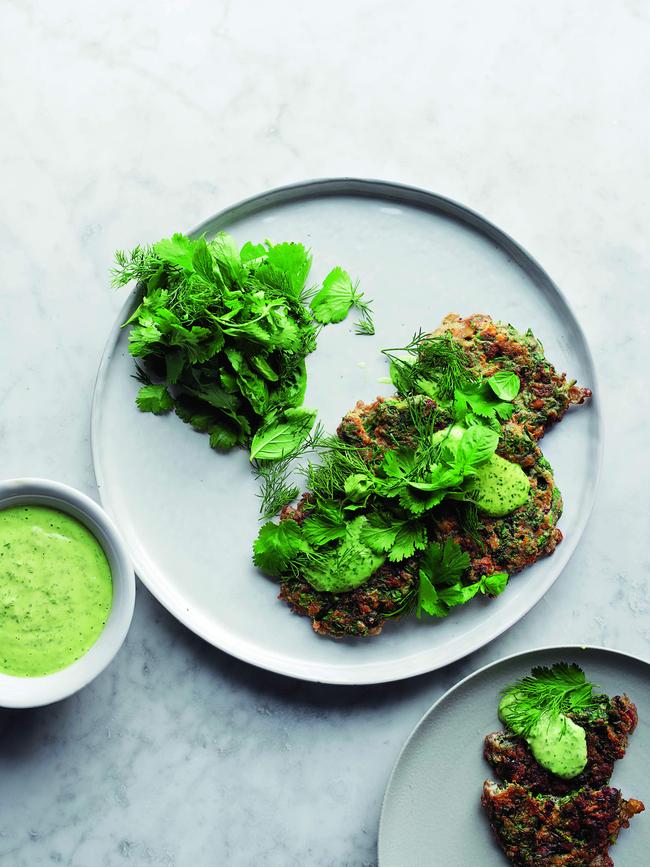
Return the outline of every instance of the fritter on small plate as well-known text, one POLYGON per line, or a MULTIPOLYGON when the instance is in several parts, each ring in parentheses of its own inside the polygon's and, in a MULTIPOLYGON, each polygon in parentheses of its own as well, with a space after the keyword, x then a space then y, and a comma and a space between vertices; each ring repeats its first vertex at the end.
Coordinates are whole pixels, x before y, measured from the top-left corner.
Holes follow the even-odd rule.
POLYGON ((526 786, 534 793, 546 793, 560 796, 586 786, 596 789, 607 784, 611 777, 615 762, 623 757, 627 748, 629 735, 633 733, 638 721, 637 709, 627 696, 615 696, 610 699, 604 695, 603 701, 597 710, 586 713, 568 713, 569 718, 585 729, 587 744, 587 765, 580 775, 572 779, 562 779, 540 765, 535 759, 526 741, 522 738, 505 731, 495 732, 485 737, 483 754, 501 780, 526 786))
POLYGON ((563 797, 548 795, 536 795, 519 783, 511 783, 501 786, 487 780, 483 789, 482 803, 487 812, 497 840, 510 862, 517 867, 614 867, 607 850, 616 840, 621 829, 628 827, 630 818, 644 809, 642 802, 633 799, 625 800, 618 789, 607 787, 596 789, 584 788, 563 797))

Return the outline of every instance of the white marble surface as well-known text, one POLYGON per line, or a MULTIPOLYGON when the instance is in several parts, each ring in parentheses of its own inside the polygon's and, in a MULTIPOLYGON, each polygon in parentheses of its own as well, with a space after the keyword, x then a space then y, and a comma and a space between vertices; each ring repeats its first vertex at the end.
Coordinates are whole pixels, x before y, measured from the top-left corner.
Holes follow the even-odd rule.
POLYGON ((471 205, 511 233, 541 261, 573 303, 595 352, 607 429, 606 457, 598 501, 580 548, 551 592, 520 624, 491 646, 443 672, 383 688, 341 689, 298 683, 252 669, 207 646, 180 626, 139 585, 135 619, 126 645, 110 668, 82 693, 55 707, 0 718, 0 863, 14 866, 122 867, 131 864, 252 867, 373 866, 382 790, 402 740, 435 698, 462 674, 505 654, 539 644, 570 642, 603 644, 650 656, 647 339, 650 307, 650 119, 650 8, 644 0, 492 1, 382 3, 375 0, 319 3, 140 0, 99 2, 0 0, 1 172, 0 474, 46 475, 95 493, 88 440, 90 395, 102 344, 119 305, 106 280, 113 250, 189 227, 234 200, 264 188, 308 177, 347 174, 388 178, 425 186, 471 205))

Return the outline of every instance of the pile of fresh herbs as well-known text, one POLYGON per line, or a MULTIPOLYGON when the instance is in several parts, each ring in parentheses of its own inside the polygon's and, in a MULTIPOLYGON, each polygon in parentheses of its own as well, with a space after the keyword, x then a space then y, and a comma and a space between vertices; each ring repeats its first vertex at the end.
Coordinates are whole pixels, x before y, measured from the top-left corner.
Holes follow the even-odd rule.
POLYGON ((353 447, 336 437, 324 438, 313 444, 320 459, 305 466, 308 497, 301 506, 305 519, 299 522, 289 519, 264 524, 254 545, 254 563, 271 576, 304 579, 317 591, 342 594, 363 585, 384 562, 400 563, 414 557, 419 578, 417 593, 406 603, 408 608, 437 617, 446 616, 453 607, 468 601, 478 593, 496 596, 507 586, 508 574, 496 573, 469 584, 464 582, 471 561, 454 540, 440 542, 431 537, 435 510, 445 499, 466 503, 468 516, 476 518, 475 479, 490 462, 503 460, 494 455, 499 442, 500 422, 510 417, 520 384, 516 374, 500 372, 484 380, 472 370, 463 349, 448 335, 428 337, 419 333, 404 350, 385 350, 391 364, 391 379, 410 412, 417 443, 412 447, 397 444, 395 448, 353 447))
POLYGON ((264 462, 279 460, 292 453, 308 438, 317 414, 302 407, 306 384, 305 358, 315 349, 320 326, 342 321, 353 306, 361 312, 356 333, 374 334, 369 305, 343 268, 335 267, 319 287, 307 288, 312 257, 301 243, 245 243, 240 250, 230 235, 221 232, 210 240, 175 234, 150 246, 117 253, 112 282, 118 287, 136 279, 141 301, 125 325, 130 325, 129 351, 138 361, 138 377, 143 383, 136 400, 140 410, 162 415, 172 410, 196 430, 208 433, 211 447, 225 450, 237 445, 247 447, 263 472, 267 468, 264 462))

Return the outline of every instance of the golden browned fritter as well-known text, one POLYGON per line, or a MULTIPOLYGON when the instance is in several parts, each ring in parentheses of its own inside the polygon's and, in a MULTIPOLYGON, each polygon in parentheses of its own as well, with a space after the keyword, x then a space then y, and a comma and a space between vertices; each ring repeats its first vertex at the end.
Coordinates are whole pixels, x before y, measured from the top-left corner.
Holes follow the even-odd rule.
POLYGON ((615 696, 609 700, 605 695, 597 709, 568 715, 572 720, 585 729, 587 745, 587 765, 580 775, 570 780, 559 777, 540 765, 535 759, 526 740, 509 732, 501 731, 487 735, 484 742, 484 755, 500 779, 507 782, 514 782, 527 787, 534 793, 562 795, 585 786, 598 789, 609 782, 616 761, 623 757, 627 748, 629 735, 633 733, 638 721, 637 708, 627 696, 615 696))
MULTIPOLYGON (((521 465, 531 483, 531 494, 527 503, 503 518, 492 518, 479 514, 477 523, 470 534, 465 524, 465 505, 461 503, 442 504, 429 519, 429 539, 436 540, 455 539, 470 556, 470 567, 466 583, 471 583, 486 575, 504 571, 511 575, 544 556, 551 554, 562 539, 561 531, 556 526, 562 512, 562 498, 554 483, 552 470, 536 444, 520 425, 510 422, 505 425, 498 451, 501 456, 521 465)), ((396 564, 386 563, 362 586, 348 593, 334 594, 315 591, 306 580, 294 576, 283 581, 280 596, 296 613, 310 617, 314 631, 334 637, 375 635, 380 632, 387 619, 408 613, 412 609, 417 591, 419 558, 415 556, 396 564)), ((366 448, 368 454, 376 456, 387 448, 414 444, 416 435, 410 408, 415 401, 427 412, 436 412, 436 405, 429 398, 379 398, 371 404, 360 402, 343 418, 337 435, 348 444, 366 448)), ((283 514, 283 519, 301 520, 309 506, 308 495, 300 503, 297 510, 289 508, 283 514)), ((437 426, 444 427, 448 423, 443 414, 437 426)))
POLYGON ((608 849, 616 840, 621 829, 627 828, 632 817, 645 809, 640 801, 623 799, 620 791, 610 787, 595 789, 585 788, 563 797, 536 795, 517 783, 509 783, 501 787, 487 780, 483 787, 482 805, 486 810, 496 839, 511 863, 517 867, 613 867, 613 862, 608 854, 608 849))
POLYGON ((452 313, 446 316, 433 334, 438 335, 449 333, 465 350, 476 372, 488 378, 498 370, 506 370, 516 373, 520 380, 521 391, 514 401, 515 414, 512 420, 521 424, 534 439, 540 439, 549 427, 560 420, 572 404, 581 404, 592 395, 590 389, 577 387, 574 380, 568 381, 565 373, 560 373, 545 359, 543 345, 529 330, 523 334, 510 325, 494 321, 491 317, 485 314, 477 314, 464 318, 452 313))
MULTIPOLYGON (((542 345, 530 332, 521 335, 511 326, 493 322, 488 315, 476 315, 464 319, 451 313, 433 334, 448 333, 465 351, 473 373, 488 377, 498 370, 515 372, 522 387, 514 402, 515 411, 511 419, 501 425, 498 455, 520 465, 530 480, 531 493, 527 503, 505 517, 493 518, 477 512, 469 522, 467 504, 447 500, 425 517, 429 541, 455 540, 471 559, 466 584, 498 572, 516 573, 542 557, 551 555, 563 538, 557 524, 562 512, 562 498, 554 482, 552 470, 535 442, 553 422, 560 420, 572 403, 582 403, 592 393, 569 382, 544 357, 542 345)), ((411 612, 417 598, 419 559, 417 555, 396 564, 386 563, 361 586, 351 592, 334 594, 316 591, 299 575, 283 580, 280 596, 297 613, 310 618, 315 632, 333 636, 378 634, 387 619, 411 612)), ((359 455, 370 463, 380 459, 384 451, 401 447, 417 448, 419 435, 415 415, 420 421, 432 416, 431 430, 440 430, 455 422, 449 406, 442 407, 425 395, 407 397, 397 396, 368 403, 361 401, 345 415, 336 433, 341 441, 360 449, 359 455)), ((302 520, 310 502, 307 496, 296 509, 285 510, 282 519, 302 520)))

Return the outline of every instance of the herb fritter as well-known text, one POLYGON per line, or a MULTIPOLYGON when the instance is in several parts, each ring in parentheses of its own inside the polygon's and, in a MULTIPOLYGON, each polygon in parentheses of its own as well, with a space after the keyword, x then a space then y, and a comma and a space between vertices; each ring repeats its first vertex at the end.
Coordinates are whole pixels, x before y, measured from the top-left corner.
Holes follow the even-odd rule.
POLYGON ((586 730, 588 764, 580 775, 570 780, 560 778, 538 764, 525 740, 505 730, 486 735, 483 754, 501 780, 515 782, 530 788, 533 792, 561 795, 584 786, 598 788, 609 783, 615 762, 623 757, 627 747, 629 735, 633 733, 638 721, 637 709, 627 696, 614 696, 611 700, 605 697, 597 710, 586 713, 568 713, 569 718, 586 730))
POLYGON ((621 829, 629 827, 629 820, 645 808, 641 802, 633 799, 625 800, 618 789, 607 787, 593 790, 585 788, 563 797, 536 795, 517 783, 509 783, 501 787, 488 780, 484 785, 482 801, 499 844, 514 867, 613 867, 613 862, 608 854, 608 849, 616 840, 621 829))

